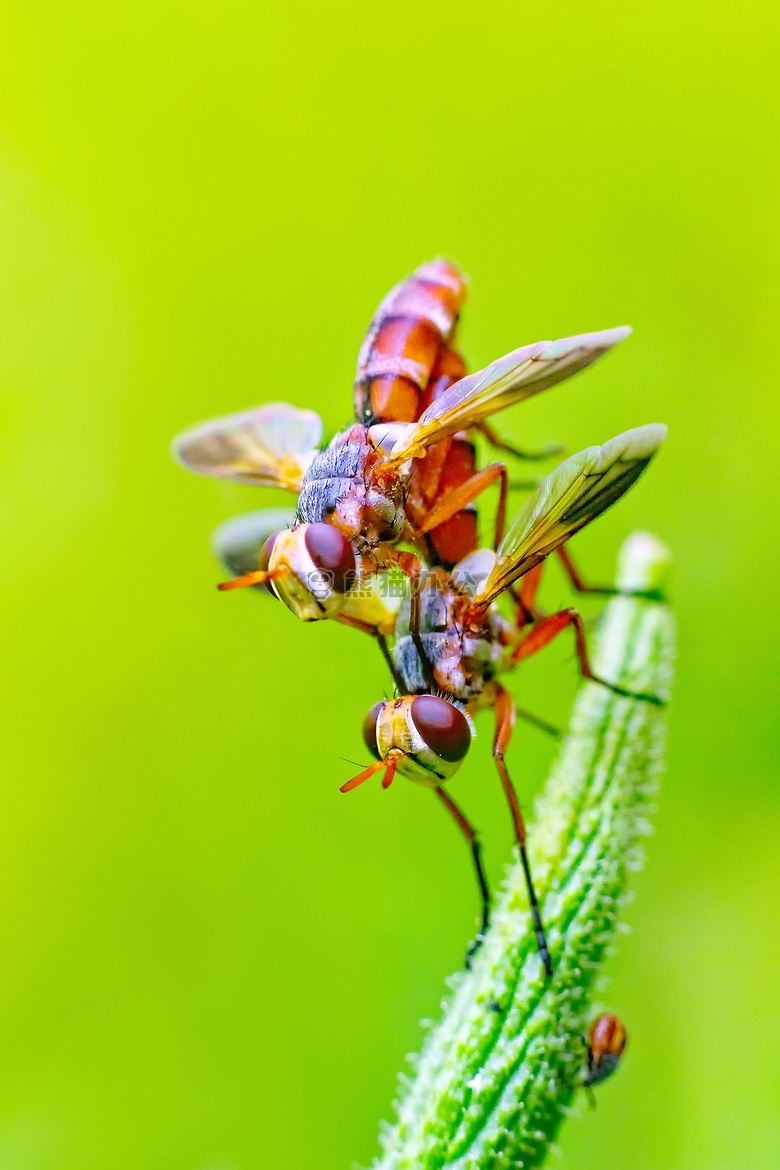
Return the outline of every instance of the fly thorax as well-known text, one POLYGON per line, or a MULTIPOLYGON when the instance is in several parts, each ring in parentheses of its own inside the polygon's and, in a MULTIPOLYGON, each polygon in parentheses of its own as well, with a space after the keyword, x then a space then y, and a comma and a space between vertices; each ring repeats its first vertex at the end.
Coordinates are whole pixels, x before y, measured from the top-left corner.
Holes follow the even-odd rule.
POLYGON ((403 485, 396 477, 385 486, 376 484, 371 470, 377 462, 378 456, 375 447, 368 441, 366 428, 356 424, 347 431, 337 435, 328 447, 316 455, 305 476, 299 497, 298 516, 303 523, 313 523, 325 520, 334 524, 349 538, 361 537, 370 544, 399 539, 405 524, 403 485))
POLYGON ((365 483, 365 465, 370 451, 364 427, 353 427, 334 438, 328 447, 316 454, 305 475, 299 496, 298 509, 299 518, 305 523, 316 523, 330 518, 336 511, 341 500, 354 491, 355 484, 365 483))
POLYGON ((394 480, 384 488, 368 484, 363 503, 362 530, 371 543, 394 543, 400 539, 406 524, 406 516, 401 482, 394 480))
MULTIPOLYGON (((448 575, 441 570, 433 570, 421 584, 420 601, 420 638, 426 658, 432 669, 438 687, 444 692, 465 703, 474 692, 463 663, 463 628, 460 619, 464 598, 453 585, 448 575)), ((429 678, 410 633, 411 599, 407 594, 400 608, 397 624, 397 637, 394 654, 397 667, 410 692, 420 694, 429 687, 429 678)))

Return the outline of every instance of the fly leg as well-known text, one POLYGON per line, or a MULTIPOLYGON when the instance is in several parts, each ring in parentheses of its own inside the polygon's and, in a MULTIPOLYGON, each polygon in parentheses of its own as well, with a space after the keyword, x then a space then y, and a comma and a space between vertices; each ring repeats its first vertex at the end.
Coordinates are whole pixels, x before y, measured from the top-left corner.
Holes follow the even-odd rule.
POLYGON ((381 653, 390 671, 399 694, 406 694, 405 685, 397 669, 389 649, 386 636, 373 625, 339 613, 334 619, 340 623, 363 632, 376 639, 381 653))
POLYGON ((580 1037, 587 1049, 587 1073, 582 1079, 580 1083, 585 1089, 590 1108, 593 1109, 597 1107, 597 1102, 592 1083, 593 1063, 594 1065, 593 1057, 590 1045, 585 1036, 580 1037))
POLYGON ((402 695, 406 693, 406 687, 403 679, 398 671, 388 645, 387 639, 384 634, 377 632, 376 637, 381 653, 391 673, 398 694, 402 695))
POLYGON ((622 590, 614 587, 588 584, 583 579, 572 559, 571 555, 565 545, 561 545, 555 550, 560 560, 565 573, 575 591, 584 594, 596 594, 610 596, 620 595, 645 598, 649 600, 662 601, 664 595, 658 590, 622 590))
POLYGON ((505 464, 495 463, 478 472, 445 496, 428 514, 420 528, 420 532, 427 533, 465 508, 496 481, 500 479, 500 490, 499 501, 496 513, 495 536, 495 548, 500 544, 504 532, 508 486, 508 476, 505 464))
POLYGON ((523 480, 511 479, 508 484, 509 490, 531 492, 536 490, 540 487, 542 480, 538 479, 534 480, 523 480))
POLYGON ((490 895, 481 857, 481 846, 476 831, 459 807, 440 786, 433 790, 453 818, 469 844, 479 889, 482 907, 482 918, 479 932, 469 947, 466 956, 466 968, 470 967, 473 957, 482 945, 489 926, 490 916, 490 895))
POLYGON ((410 602, 410 634, 422 666, 425 679, 429 690, 434 693, 437 688, 437 684, 432 664, 426 652, 421 633, 422 608, 421 603, 421 589, 422 579, 419 571, 410 578, 411 595, 410 602))
POLYGON ((509 745, 515 718, 515 708, 510 695, 499 685, 495 686, 496 730, 493 747, 493 756, 510 810, 527 889, 531 914, 540 956, 547 977, 553 976, 552 964, 526 851, 526 832, 518 798, 509 776, 504 757, 509 745))
MULTIPOLYGON (((518 608, 516 633, 541 620, 543 616, 534 606, 545 562, 540 562, 521 579, 519 590, 512 586, 507 589, 518 608)), ((546 720, 525 709, 515 706, 515 715, 559 741, 563 737, 560 729, 546 720)), ((516 660, 512 657, 505 668, 511 668, 516 660)))
POLYGON ((562 738, 562 733, 560 728, 529 711, 527 709, 516 707, 516 713, 517 717, 532 725, 558 741, 562 738))
POLYGON ((517 448, 500 437, 490 425, 484 422, 475 424, 475 429, 479 431, 491 445, 497 449, 510 454, 519 459, 530 461, 542 461, 556 456, 562 453, 563 448, 559 445, 554 445, 539 451, 532 452, 517 448))
POLYGON ((535 622, 542 616, 535 606, 536 595, 538 591, 545 562, 542 561, 522 577, 519 590, 514 586, 510 586, 507 591, 517 606, 517 631, 535 622))
MULTIPOLYGON (((432 666, 425 650, 420 631, 421 623, 421 591, 423 576, 423 566, 419 558, 410 553, 391 549, 385 555, 385 560, 396 565, 410 581, 410 635, 420 660, 427 687, 432 692, 436 692, 438 686, 432 666)), ((402 684, 400 693, 405 693, 405 688, 402 684)), ((396 673, 394 668, 394 678, 396 673)))
POLYGON ((516 663, 536 653, 552 642, 559 633, 570 627, 574 630, 577 659, 581 676, 586 679, 599 683, 619 695, 648 702, 658 706, 664 706, 663 700, 656 695, 633 691, 611 682, 594 673, 590 663, 582 617, 576 609, 568 608, 543 618, 530 628, 511 654, 511 662, 516 663))

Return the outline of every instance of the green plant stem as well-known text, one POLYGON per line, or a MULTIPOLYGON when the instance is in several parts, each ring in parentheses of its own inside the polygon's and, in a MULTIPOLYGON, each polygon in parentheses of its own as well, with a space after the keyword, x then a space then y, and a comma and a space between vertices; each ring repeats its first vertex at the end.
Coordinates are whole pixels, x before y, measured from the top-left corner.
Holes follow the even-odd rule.
MULTIPOLYGON (((618 695, 590 681, 578 693, 567 737, 538 802, 529 836, 530 853, 554 966, 553 979, 546 979, 535 947, 520 864, 512 864, 496 902, 491 929, 471 969, 452 978, 442 1020, 428 1036, 412 1079, 402 1080, 396 1123, 385 1129, 376 1170, 438 1169, 478 1170, 539 1166, 554 1138, 582 1071, 591 1002, 605 957, 614 937, 629 872, 641 863, 640 840, 648 832, 647 807, 663 762, 664 708, 618 695)), ((593 663, 597 674, 632 690, 667 697, 672 672, 673 624, 664 603, 619 595, 606 606, 593 663)), ((616 581, 622 590, 660 590, 666 573, 669 554, 655 538, 639 532, 624 543, 616 581)))

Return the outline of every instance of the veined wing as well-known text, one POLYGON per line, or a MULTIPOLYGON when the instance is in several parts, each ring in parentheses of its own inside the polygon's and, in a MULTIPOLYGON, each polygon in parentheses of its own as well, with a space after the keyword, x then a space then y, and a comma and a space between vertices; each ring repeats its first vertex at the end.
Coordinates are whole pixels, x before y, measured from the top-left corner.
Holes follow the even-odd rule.
POLYGON ((651 424, 622 433, 600 447, 591 447, 571 457, 548 476, 514 519, 498 550, 496 563, 475 600, 481 606, 490 603, 504 590, 620 498, 639 477, 666 436, 666 427, 661 424, 651 424))
POLYGON ((272 403, 254 409, 206 422, 180 435, 173 443, 173 456, 185 467, 198 473, 248 484, 285 488, 297 492, 322 438, 323 423, 315 412, 298 409, 286 403, 272 403))
POLYGON ((446 391, 424 411, 417 422, 409 425, 397 442, 390 457, 390 464, 400 465, 410 458, 422 454, 427 446, 537 393, 585 368, 631 333, 630 327, 619 327, 609 330, 579 335, 555 341, 544 341, 520 348, 499 359, 481 371, 462 379, 446 391))

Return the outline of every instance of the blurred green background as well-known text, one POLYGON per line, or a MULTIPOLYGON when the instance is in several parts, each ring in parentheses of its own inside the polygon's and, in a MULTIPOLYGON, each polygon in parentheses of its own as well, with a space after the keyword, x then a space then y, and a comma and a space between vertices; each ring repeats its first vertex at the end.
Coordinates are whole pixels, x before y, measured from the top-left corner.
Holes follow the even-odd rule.
MULTIPOLYGON (((0 856, 3 922, 0 1166, 5 1170, 328 1170, 370 1161, 404 1055, 420 1043, 419 1018, 436 1014, 445 974, 459 964, 477 912, 465 849, 433 800, 410 785, 337 793, 363 756, 359 720, 387 685, 379 655, 351 630, 298 624, 277 602, 254 595, 217 595, 208 534, 226 516, 285 498, 189 477, 167 455, 172 434, 201 419, 278 397, 320 410, 330 431, 349 420, 355 356, 372 311, 388 287, 437 253, 459 260, 473 280, 461 336, 475 368, 521 343, 630 321, 636 335, 598 367, 502 418, 502 431, 531 446, 559 439, 572 451, 649 420, 669 423, 669 445, 637 490, 576 543, 591 578, 609 576, 621 537, 637 525, 653 529, 673 547, 680 655, 665 785, 648 861, 605 1001, 627 1019, 632 1041, 619 1075, 562 1135, 562 1167, 691 1170, 778 1166, 777 692, 778 176, 777 12, 754 3, 554 6, 416 4, 86 3, 5 6, 3 453, 4 786, 0 856)), ((493 880, 510 852, 511 830, 489 759, 487 718, 473 759, 451 788, 482 826, 493 880)), ((571 652, 561 645, 517 678, 517 696, 541 713, 563 721, 575 687, 571 652)), ((551 752, 532 729, 519 729, 509 761, 525 801, 537 790, 551 752)), ((552 570, 546 596, 552 605, 569 595, 552 570)))

